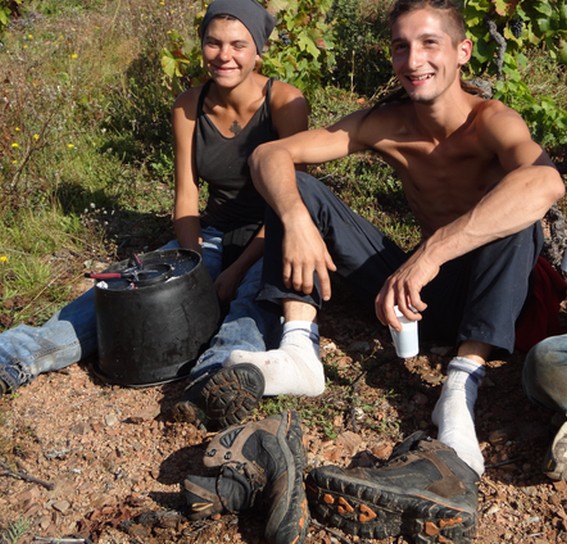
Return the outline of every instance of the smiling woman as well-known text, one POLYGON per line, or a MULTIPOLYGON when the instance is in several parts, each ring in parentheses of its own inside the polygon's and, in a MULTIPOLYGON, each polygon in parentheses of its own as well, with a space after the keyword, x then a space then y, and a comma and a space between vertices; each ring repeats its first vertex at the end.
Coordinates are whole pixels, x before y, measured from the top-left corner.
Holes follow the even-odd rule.
MULTIPOLYGON (((229 16, 220 16, 213 19, 207 27, 203 37, 203 59, 208 73, 214 80, 218 88, 233 89, 241 85, 247 86, 254 81, 249 78, 259 64, 260 58, 252 35, 240 21, 229 16)), ((247 119, 234 119, 228 130, 235 134, 240 132, 247 119)), ((241 112, 235 112, 236 116, 241 112)))
POLYGON ((209 73, 223 74, 223 70, 230 72, 235 70, 240 63, 251 70, 244 75, 247 75, 253 70, 259 57, 253 38, 247 28, 238 20, 228 16, 219 16, 212 20, 206 29, 203 39, 203 57, 209 73))
MULTIPOLYGON (((216 292, 225 310, 225 319, 208 349, 200 355, 190 375, 198 383, 189 385, 179 412, 184 418, 209 417, 214 424, 223 426, 242 419, 263 395, 263 377, 248 368, 223 369, 223 365, 230 352, 237 348, 263 350, 271 344, 270 334, 279 335, 279 315, 263 310, 255 301, 262 273, 264 201, 253 186, 247 162, 250 154, 261 143, 287 136, 307 128, 307 104, 301 92, 291 85, 265 77, 255 70, 264 45, 274 27, 274 18, 255 0, 215 0, 209 7, 200 28, 203 58, 210 77, 205 84, 187 90, 177 97, 172 110, 175 162, 175 191, 174 224, 177 239, 163 248, 172 249, 178 247, 198 252, 215 283, 216 292), (199 208, 200 184, 208 183, 208 202, 202 214, 199 208), (222 383, 222 396, 213 398, 206 386, 212 388, 222 383)), ((94 353, 98 348, 94 295, 91 290, 56 314, 42 327, 19 326, 0 334, 0 392, 12 392, 41 373, 63 368, 94 353)))

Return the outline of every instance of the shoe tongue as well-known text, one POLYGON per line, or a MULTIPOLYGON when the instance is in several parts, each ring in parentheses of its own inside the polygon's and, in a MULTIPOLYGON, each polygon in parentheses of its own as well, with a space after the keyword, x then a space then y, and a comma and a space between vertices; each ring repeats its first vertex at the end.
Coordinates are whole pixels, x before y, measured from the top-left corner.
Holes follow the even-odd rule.
POLYGON ((395 447, 390 458, 391 459, 401 456, 409 452, 418 448, 422 442, 426 443, 430 442, 428 435, 423 431, 416 431, 409 436, 401 443, 395 447))
POLYGON ((239 467, 228 464, 223 466, 217 484, 217 492, 222 503, 226 510, 232 513, 238 513, 249 509, 254 505, 256 494, 264 488, 252 479, 249 475, 242 472, 239 467))

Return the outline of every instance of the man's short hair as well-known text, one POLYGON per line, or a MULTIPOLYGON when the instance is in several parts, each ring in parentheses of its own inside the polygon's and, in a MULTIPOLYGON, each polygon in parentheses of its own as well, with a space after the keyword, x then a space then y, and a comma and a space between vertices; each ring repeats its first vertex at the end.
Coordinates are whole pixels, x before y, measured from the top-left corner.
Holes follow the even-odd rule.
POLYGON ((466 38, 464 19, 459 9, 452 0, 397 0, 390 9, 388 19, 390 30, 401 15, 420 9, 428 9, 440 11, 448 24, 446 31, 451 37, 454 44, 461 42, 466 38))

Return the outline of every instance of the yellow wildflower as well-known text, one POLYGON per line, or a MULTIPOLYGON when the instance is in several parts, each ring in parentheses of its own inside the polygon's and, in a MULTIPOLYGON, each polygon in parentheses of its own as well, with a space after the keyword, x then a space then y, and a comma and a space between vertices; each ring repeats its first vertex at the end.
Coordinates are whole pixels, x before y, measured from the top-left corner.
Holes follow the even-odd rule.
POLYGON ((37 133, 33 135, 33 139, 37 141, 38 139, 39 141, 39 136, 40 138, 39 133, 38 135, 37 133))
POLYGON ((14 142, 11 144, 12 148, 19 148, 19 144, 15 142, 14 142))

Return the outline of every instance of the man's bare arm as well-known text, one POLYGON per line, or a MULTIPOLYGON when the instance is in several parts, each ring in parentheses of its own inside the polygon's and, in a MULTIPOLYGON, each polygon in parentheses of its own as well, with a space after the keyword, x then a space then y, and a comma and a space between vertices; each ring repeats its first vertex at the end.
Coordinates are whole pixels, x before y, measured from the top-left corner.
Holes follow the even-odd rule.
POLYGON ((298 192, 295 176, 295 165, 320 163, 340 158, 363 148, 357 137, 358 128, 365 112, 358 112, 343 119, 331 127, 303 132, 284 139, 267 143, 256 148, 249 161, 253 180, 260 193, 281 219, 284 229, 283 256, 283 277, 285 285, 308 294, 312 292, 314 272, 318 275, 323 299, 328 300, 332 294, 328 271, 336 268, 317 228, 314 224, 298 192))
POLYGON ((420 296, 421 289, 437 275, 441 266, 445 263, 493 241, 518 232, 542 218, 553 203, 563 196, 565 189, 562 179, 552 162, 542 148, 532 140, 527 127, 518 114, 506 108, 498 111, 485 120, 481 128, 485 144, 496 153, 506 173, 500 182, 482 198, 478 204, 468 212, 447 225, 439 229, 419 247, 409 260, 392 275, 376 299, 376 312, 382 322, 396 325, 396 321, 392 307, 397 304, 406 316, 420 318, 420 314, 426 307, 420 296), (418 313, 414 314, 410 306, 416 309, 418 313))

